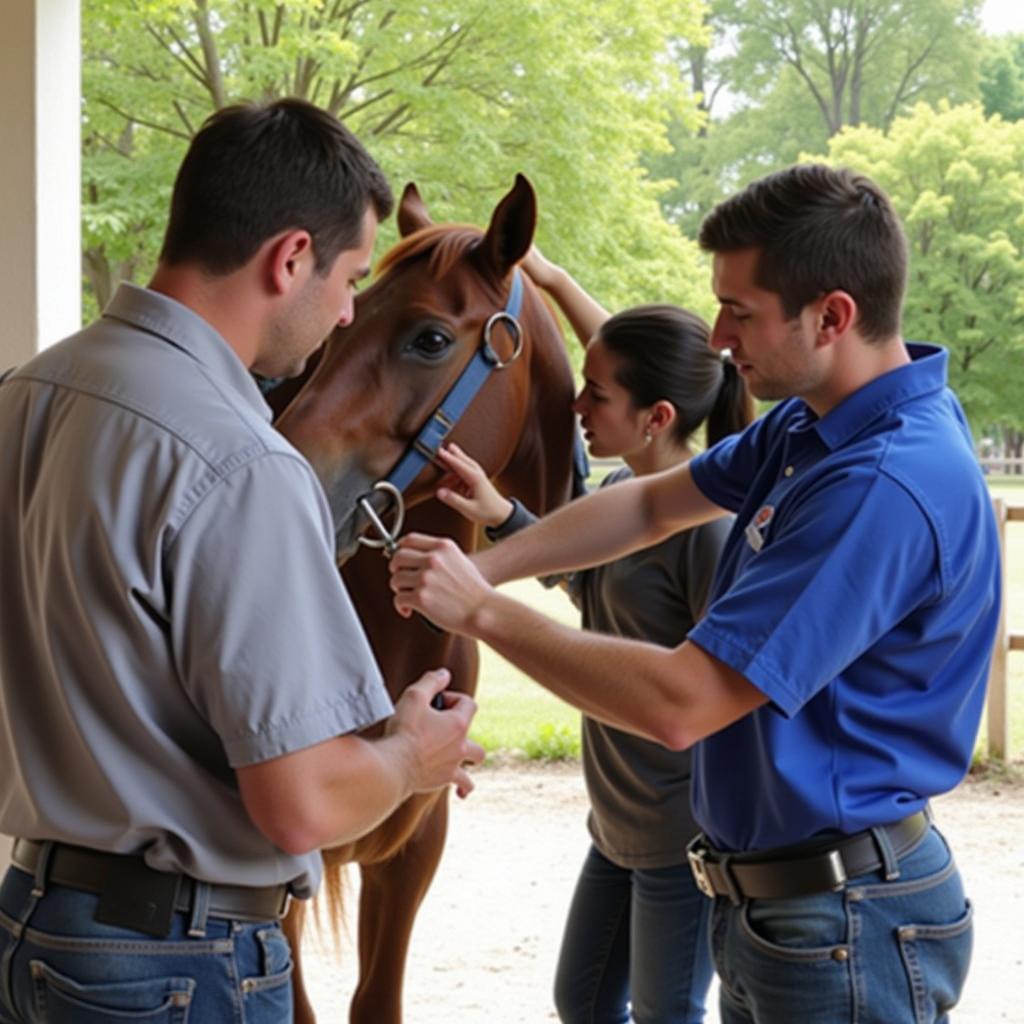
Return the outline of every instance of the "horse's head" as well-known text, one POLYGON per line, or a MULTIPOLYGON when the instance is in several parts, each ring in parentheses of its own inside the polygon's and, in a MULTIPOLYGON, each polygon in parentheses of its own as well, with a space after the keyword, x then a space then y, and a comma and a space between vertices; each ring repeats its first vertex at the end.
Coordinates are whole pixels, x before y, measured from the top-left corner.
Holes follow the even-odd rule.
MULTIPOLYGON (((278 428, 310 460, 327 493, 335 523, 339 562, 351 555, 368 522, 357 501, 401 463, 409 480, 401 486, 407 508, 431 497, 441 471, 427 459, 409 471, 403 457, 422 428, 462 376, 489 338, 491 362, 508 364, 489 373, 449 435, 500 480, 541 511, 568 498, 572 430, 571 411, 572 379, 558 325, 532 283, 515 268, 532 243, 537 206, 532 186, 522 175, 494 210, 486 232, 470 226, 433 224, 414 185, 405 187, 397 217, 402 240, 383 257, 377 281, 357 298, 353 325, 333 331, 310 378, 277 421, 278 428), (488 328, 488 321, 506 308, 520 278, 522 289, 517 331, 503 316, 488 328)), ((442 420, 434 420, 434 434, 447 430, 442 420)))

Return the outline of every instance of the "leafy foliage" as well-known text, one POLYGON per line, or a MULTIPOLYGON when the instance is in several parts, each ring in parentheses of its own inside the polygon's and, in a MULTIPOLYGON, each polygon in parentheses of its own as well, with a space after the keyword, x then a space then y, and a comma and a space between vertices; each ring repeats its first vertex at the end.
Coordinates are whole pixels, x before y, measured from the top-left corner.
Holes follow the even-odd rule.
POLYGON ((673 41, 701 39, 701 0, 575 0, 497 4, 484 0, 442 0, 425 4, 401 0, 121 0, 84 0, 85 263, 89 288, 101 305, 118 278, 143 276, 154 264, 173 174, 188 140, 209 113, 236 100, 299 95, 336 113, 360 136, 396 183, 415 179, 435 218, 484 222, 518 170, 527 174, 538 188, 542 218, 539 239, 550 256, 566 264, 611 307, 655 298, 687 302, 703 292, 705 273, 695 246, 662 218, 657 200, 662 186, 641 168, 641 153, 667 148, 665 127, 670 111, 696 124, 697 106, 668 58, 673 41))
POLYGON ((870 125, 884 130, 917 102, 976 100, 979 38, 977 19, 982 0, 714 0, 709 16, 710 50, 692 45, 680 50, 680 68, 698 93, 702 90, 709 119, 695 129, 681 122, 671 128, 672 154, 650 158, 651 173, 676 180, 662 198, 666 214, 691 234, 714 203, 756 177, 793 162, 801 152, 822 152, 829 138, 846 125, 870 125), (710 117, 725 97, 732 107, 726 116, 710 117))
POLYGON ((1024 377, 1017 370, 1024 355, 1024 123, 1007 123, 999 117, 986 118, 980 106, 940 103, 937 110, 920 103, 910 115, 896 120, 887 135, 873 128, 846 129, 830 141, 829 159, 866 172, 888 192, 905 225, 911 249, 911 272, 904 326, 905 337, 936 341, 950 348, 950 382, 959 395, 976 433, 993 421, 1024 427, 1024 377))
POLYGON ((1020 120, 1024 115, 1024 35, 1010 35, 991 41, 989 52, 982 61, 980 75, 980 90, 984 108, 986 114, 1000 114, 1005 120, 1020 120))

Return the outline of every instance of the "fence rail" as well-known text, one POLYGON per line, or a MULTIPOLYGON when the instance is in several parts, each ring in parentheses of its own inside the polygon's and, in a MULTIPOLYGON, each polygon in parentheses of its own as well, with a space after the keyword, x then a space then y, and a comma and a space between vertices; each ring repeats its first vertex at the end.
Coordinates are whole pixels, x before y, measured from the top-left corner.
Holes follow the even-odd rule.
POLYGON ((1024 522, 1024 505, 1008 503, 1005 499, 997 497, 993 501, 998 527, 1001 560, 1003 568, 1001 609, 987 691, 987 754, 994 759, 1006 760, 1009 754, 1008 655, 1011 651, 1024 651, 1024 635, 1010 632, 1008 626, 1008 585, 1007 525, 1012 522, 1024 522))
POLYGON ((1018 457, 987 456, 979 459, 979 463, 986 472, 1004 473, 1009 474, 1013 472, 1019 475, 1024 471, 1024 458, 1018 457))

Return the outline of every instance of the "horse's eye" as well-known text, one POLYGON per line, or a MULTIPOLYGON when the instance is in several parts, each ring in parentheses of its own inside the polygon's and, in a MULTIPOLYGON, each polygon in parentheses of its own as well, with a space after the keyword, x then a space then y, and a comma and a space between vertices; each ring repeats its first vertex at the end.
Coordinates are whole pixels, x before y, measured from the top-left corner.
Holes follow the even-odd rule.
POLYGON ((418 335, 412 343, 411 347, 414 353, 428 359, 437 359, 443 356, 449 349, 453 343, 453 339, 436 329, 427 329, 418 335))

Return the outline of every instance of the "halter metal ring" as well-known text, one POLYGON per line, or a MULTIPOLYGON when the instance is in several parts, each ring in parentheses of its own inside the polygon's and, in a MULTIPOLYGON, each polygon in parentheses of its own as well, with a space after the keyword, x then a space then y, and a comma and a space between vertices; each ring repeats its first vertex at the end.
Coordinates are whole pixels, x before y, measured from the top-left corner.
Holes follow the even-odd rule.
POLYGON ((518 319, 507 311, 502 310, 495 313, 487 320, 484 329, 483 351, 485 356, 492 364, 495 369, 504 369, 518 358, 523 349, 523 334, 518 319), (492 328, 499 322, 504 322, 513 338, 513 351, 507 360, 501 361, 491 343, 492 328))
MULTIPOLYGON (((382 490, 391 497, 396 509, 394 522, 390 531, 385 528, 378 515, 371 516, 371 522, 383 535, 379 538, 373 538, 360 535, 357 539, 358 543, 367 547, 378 549, 394 546, 395 538, 399 536, 404 522, 404 502, 401 492, 393 484, 386 480, 381 480, 374 484, 373 491, 382 490)), ((364 498, 361 502, 368 499, 364 498)))

